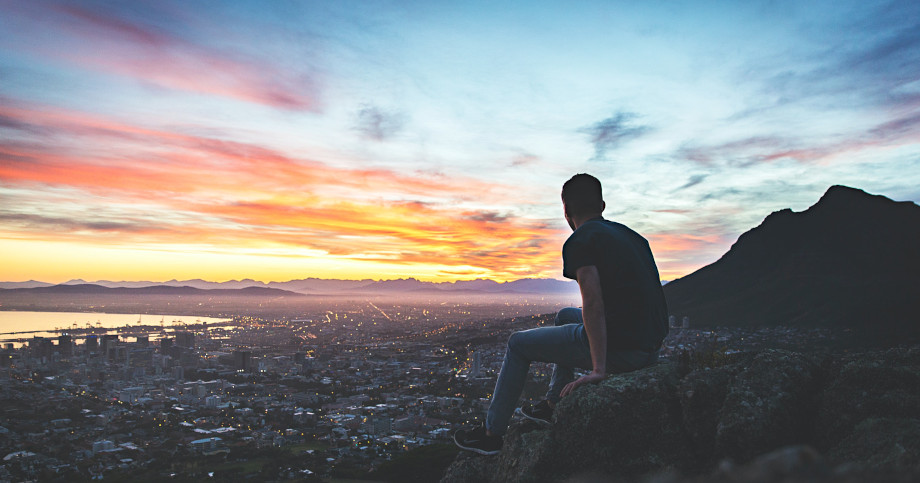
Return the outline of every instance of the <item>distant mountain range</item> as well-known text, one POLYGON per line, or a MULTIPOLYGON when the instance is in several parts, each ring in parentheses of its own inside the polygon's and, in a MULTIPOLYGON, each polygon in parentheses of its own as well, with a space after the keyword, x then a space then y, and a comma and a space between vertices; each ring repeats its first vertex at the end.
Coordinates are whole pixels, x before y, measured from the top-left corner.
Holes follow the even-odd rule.
POLYGON ((690 316, 692 326, 836 326, 862 328, 867 333, 918 335, 920 326, 920 206, 911 202, 899 202, 844 186, 833 186, 809 209, 797 213, 787 209, 772 213, 757 227, 743 234, 721 259, 687 276, 670 282, 664 288, 671 315, 690 316))
POLYGON ((511 294, 578 294, 578 288, 575 282, 550 279, 524 279, 503 283, 483 279, 457 282, 424 282, 413 278, 381 281, 367 280, 307 279, 266 283, 248 279, 223 282, 210 282, 199 279, 182 281, 174 280, 166 282, 125 282, 72 280, 63 284, 57 285, 37 281, 19 282, 0 282, 0 290, 34 293, 84 294, 95 293, 120 293, 169 295, 183 293, 208 293, 214 295, 327 295, 360 294, 430 293, 511 294))
POLYGON ((26 288, 11 288, 1 289, 6 293, 57 294, 72 295, 88 295, 103 294, 126 295, 198 295, 221 296, 256 296, 265 297, 292 296, 303 297, 303 294, 279 289, 253 286, 235 289, 201 289, 188 286, 178 286, 156 285, 141 287, 108 287, 97 284, 65 284, 26 288))

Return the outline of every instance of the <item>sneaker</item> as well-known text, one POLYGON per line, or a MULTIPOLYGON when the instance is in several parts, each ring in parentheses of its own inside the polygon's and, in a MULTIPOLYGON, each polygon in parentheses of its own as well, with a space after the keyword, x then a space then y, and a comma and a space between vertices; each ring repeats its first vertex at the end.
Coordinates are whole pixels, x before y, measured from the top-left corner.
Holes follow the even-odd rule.
POLYGON ((524 404, 521 408, 516 409, 516 413, 528 419, 544 425, 550 425, 553 412, 553 408, 549 404, 547 400, 543 400, 536 404, 524 404))
POLYGON ((462 449, 475 452, 484 455, 495 455, 499 453, 502 446, 503 440, 501 436, 490 436, 486 434, 486 429, 484 424, 472 430, 458 430, 454 435, 454 441, 457 446, 462 449))

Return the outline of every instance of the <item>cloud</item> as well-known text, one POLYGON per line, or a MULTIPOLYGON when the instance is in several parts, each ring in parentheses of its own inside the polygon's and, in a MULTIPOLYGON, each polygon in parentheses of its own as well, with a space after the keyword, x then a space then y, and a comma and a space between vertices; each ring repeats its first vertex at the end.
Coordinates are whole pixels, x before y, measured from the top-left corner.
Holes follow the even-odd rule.
POLYGON ((410 265, 455 266, 500 279, 538 274, 555 275, 558 268, 558 245, 564 233, 561 225, 517 215, 512 211, 521 195, 519 186, 461 176, 448 177, 381 169, 348 168, 290 155, 267 146, 136 125, 85 113, 21 105, 0 106, 0 116, 22 126, 30 135, 14 143, 0 139, 0 192, 4 206, 18 206, 0 217, 0 234, 16 238, 164 246, 277 247, 295 253, 302 250, 360 261, 385 261, 410 265), (483 209, 479 206, 509 206, 509 210, 483 209), (50 193, 60 193, 49 203, 50 193))
POLYGON ((538 162, 541 159, 537 156, 529 153, 523 152, 513 157, 511 162, 511 166, 514 167, 530 166, 538 162))
POLYGON ((711 166, 717 164, 736 165, 748 165, 754 162, 763 160, 768 156, 763 153, 771 153, 788 151, 792 140, 777 136, 754 136, 713 145, 702 145, 687 143, 679 148, 675 156, 679 159, 685 159, 704 166, 711 166))
POLYGON ((905 140, 920 141, 920 112, 908 115, 880 124, 868 131, 866 138, 880 143, 889 142, 897 142, 901 140, 905 140))
MULTIPOLYGON (((689 161, 705 166, 719 165, 737 167, 744 167, 781 160, 790 160, 805 164, 820 163, 841 156, 849 155, 874 148, 889 148, 894 146, 911 145, 920 142, 920 113, 910 113, 880 123, 868 129, 843 133, 829 138, 819 138, 801 139, 796 137, 768 136, 755 136, 713 145, 700 145, 687 143, 676 151, 675 158, 689 161)), ((689 183, 681 188, 693 186, 689 183)), ((692 177, 690 181, 694 181, 697 177, 692 177)))
POLYGON ((690 177, 687 182, 683 185, 673 191, 680 191, 702 183, 709 175, 705 174, 698 174, 690 177))
POLYGON ((647 133, 651 128, 647 126, 635 125, 633 121, 637 118, 636 114, 621 111, 588 127, 580 129, 579 132, 590 135, 590 142, 594 145, 595 151, 594 159, 604 159, 608 151, 616 149, 626 142, 647 133))
POLYGON ((160 227, 152 226, 144 223, 106 220, 85 220, 62 217, 52 217, 33 214, 9 212, 0 213, 0 226, 9 229, 14 226, 23 232, 42 233, 53 231, 60 235, 76 232, 120 233, 142 233, 149 234, 170 232, 160 227))
POLYGON ((496 212, 486 211, 481 211, 479 212, 465 213, 465 216, 472 220, 489 223, 501 223, 506 221, 510 216, 500 214, 496 212))
POLYGON ((405 116, 399 113, 387 112, 376 106, 364 106, 358 111, 355 124, 355 129, 360 133, 362 137, 376 141, 383 141, 391 138, 399 132, 400 132, 405 124, 405 116))
POLYGON ((889 105, 899 105, 909 102, 915 103, 920 97, 920 92, 900 92, 898 87, 920 80, 920 4, 913 1, 889 2, 865 18, 855 20, 856 27, 864 32, 871 32, 870 37, 860 42, 853 42, 850 49, 846 49, 837 62, 828 68, 829 73, 841 75, 853 82, 848 86, 855 90, 868 90, 877 94, 879 98, 889 105))
POLYGON ((734 118, 739 119, 761 115, 765 111, 808 103, 832 109, 847 107, 888 107, 896 109, 920 105, 920 89, 915 85, 920 79, 920 3, 907 0, 878 3, 864 3, 861 11, 852 13, 849 22, 821 28, 813 27, 808 31, 821 37, 808 40, 819 42, 824 48, 757 60, 744 66, 742 77, 746 80, 760 83, 762 97, 757 99, 762 105, 737 114, 734 118))
MULTIPOLYGON (((137 82, 189 93, 223 97, 294 111, 318 111, 321 105, 318 74, 309 68, 305 59, 280 59, 267 55, 251 55, 224 45, 216 45, 207 37, 195 38, 195 27, 181 10, 152 3, 139 6, 134 3, 116 6, 84 2, 46 5, 20 5, 5 13, 18 15, 24 29, 31 29, 36 40, 25 47, 31 53, 72 63, 83 69, 90 68, 109 74, 127 77, 137 82)), ((231 38, 233 33, 228 26, 216 23, 226 30, 224 38, 231 38)))

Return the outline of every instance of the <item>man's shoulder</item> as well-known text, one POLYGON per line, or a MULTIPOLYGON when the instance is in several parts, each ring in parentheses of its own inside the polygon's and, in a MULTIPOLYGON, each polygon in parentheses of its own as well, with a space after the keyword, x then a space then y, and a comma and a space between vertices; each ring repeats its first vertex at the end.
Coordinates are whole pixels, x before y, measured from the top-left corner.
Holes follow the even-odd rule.
POLYGON ((573 235, 574 236, 580 231, 584 230, 580 235, 590 237, 599 236, 603 237, 624 238, 628 239, 642 236, 624 224, 610 220, 599 218, 584 223, 573 235))

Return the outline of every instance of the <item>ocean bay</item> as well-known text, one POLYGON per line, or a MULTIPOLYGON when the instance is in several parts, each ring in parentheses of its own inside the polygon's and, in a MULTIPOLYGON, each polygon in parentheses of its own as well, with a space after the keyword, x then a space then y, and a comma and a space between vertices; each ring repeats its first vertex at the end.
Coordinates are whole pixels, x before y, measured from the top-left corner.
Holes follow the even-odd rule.
POLYGON ((172 329, 188 325, 205 323, 212 324, 227 322, 230 318, 219 318, 190 315, 146 314, 127 314, 84 312, 46 312, 24 311, 0 311, 0 342, 6 343, 34 337, 55 337, 69 331, 81 333, 91 330, 95 333, 105 333, 127 328, 138 328, 142 326, 151 326, 172 329))

